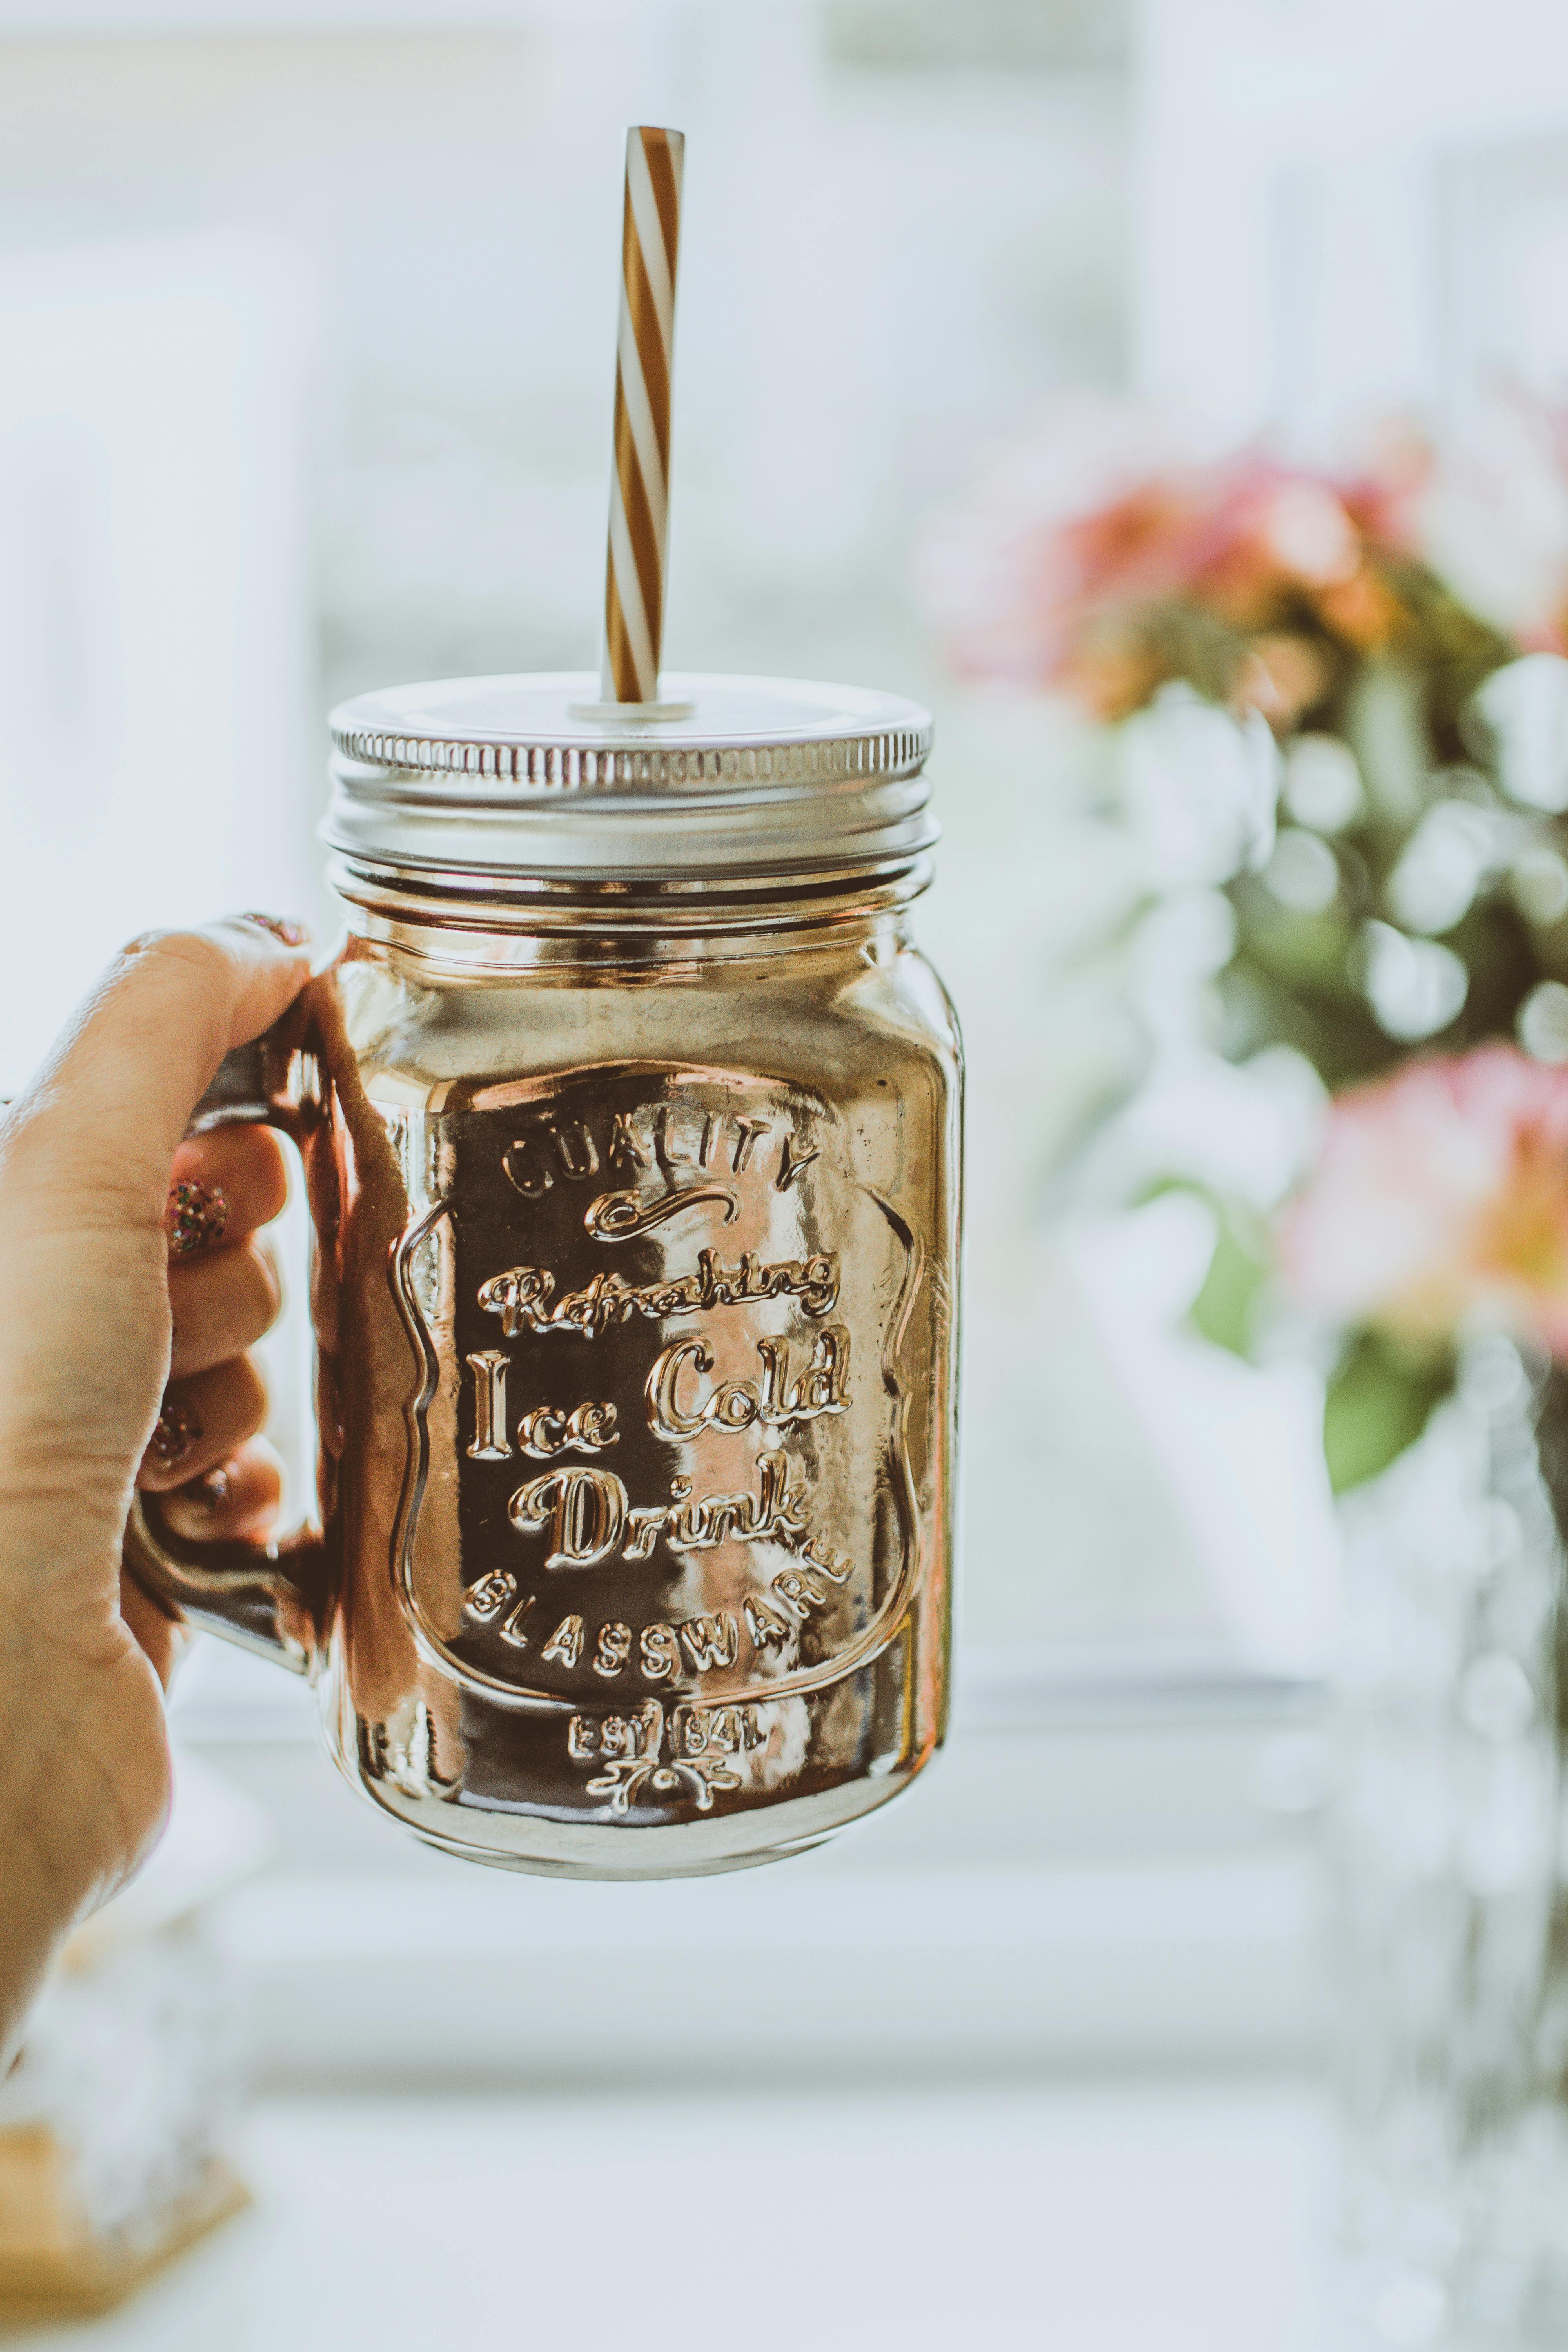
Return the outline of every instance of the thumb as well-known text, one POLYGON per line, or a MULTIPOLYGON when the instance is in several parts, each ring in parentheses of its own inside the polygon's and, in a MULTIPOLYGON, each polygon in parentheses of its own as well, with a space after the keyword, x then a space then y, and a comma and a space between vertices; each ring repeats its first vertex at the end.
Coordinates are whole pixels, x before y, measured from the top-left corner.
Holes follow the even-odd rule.
POLYGON ((197 1103, 228 1049, 255 1038, 283 1012, 310 975, 309 948, 297 926, 238 916, 198 931, 148 933, 132 942, 100 977, 6 1118, 3 1144, 5 1177, 28 1193, 39 1190, 52 1223, 163 1223, 171 1164, 197 1103))

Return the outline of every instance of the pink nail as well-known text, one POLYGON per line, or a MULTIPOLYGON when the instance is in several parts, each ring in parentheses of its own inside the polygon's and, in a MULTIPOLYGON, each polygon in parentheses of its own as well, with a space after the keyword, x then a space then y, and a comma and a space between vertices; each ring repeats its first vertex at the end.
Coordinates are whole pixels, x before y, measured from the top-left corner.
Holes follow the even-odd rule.
POLYGON ((291 919, 263 912, 247 911, 239 918, 264 929, 287 947, 298 947, 306 943, 310 936, 307 927, 291 919))

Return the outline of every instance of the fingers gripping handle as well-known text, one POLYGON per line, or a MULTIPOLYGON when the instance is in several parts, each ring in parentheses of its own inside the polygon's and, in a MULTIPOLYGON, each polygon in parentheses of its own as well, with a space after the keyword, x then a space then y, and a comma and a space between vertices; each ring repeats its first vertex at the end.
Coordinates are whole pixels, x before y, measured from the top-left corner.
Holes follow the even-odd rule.
MULTIPOLYGON (((123 1562, 142 1588, 163 1609, 304 1675, 314 1671, 324 1586, 324 1550, 319 1531, 308 1527, 278 1542, 188 1542, 174 1535, 164 1522, 156 1497, 135 1494, 124 1537, 123 1562)), ((300 1045, 298 1005, 270 1031, 226 1055, 190 1122, 193 1135, 228 1124, 265 1122, 298 1141, 302 1108, 292 1079, 300 1045)))
POLYGON ((233 1048, 224 1058, 209 1087, 196 1106, 188 1132, 198 1134, 221 1126, 238 1123, 268 1123, 292 1133, 299 1108, 290 1083, 294 1023, 286 1015, 284 1021, 247 1045, 233 1048))
POLYGON ((167 1530, 153 1497, 135 1496, 123 1538, 122 1560, 139 1586, 163 1610, 305 1675, 313 1673, 318 1649, 319 1600, 323 1558, 320 1536, 309 1528, 279 1543, 185 1543, 167 1530))

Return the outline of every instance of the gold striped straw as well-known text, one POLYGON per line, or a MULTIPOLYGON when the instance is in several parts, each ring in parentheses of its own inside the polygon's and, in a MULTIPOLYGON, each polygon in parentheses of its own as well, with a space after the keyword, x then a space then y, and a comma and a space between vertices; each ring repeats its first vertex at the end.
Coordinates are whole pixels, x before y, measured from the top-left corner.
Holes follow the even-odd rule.
POLYGON ((623 247, 601 694, 605 703, 658 703, 667 545, 675 289, 684 143, 680 131, 635 125, 627 132, 623 247))

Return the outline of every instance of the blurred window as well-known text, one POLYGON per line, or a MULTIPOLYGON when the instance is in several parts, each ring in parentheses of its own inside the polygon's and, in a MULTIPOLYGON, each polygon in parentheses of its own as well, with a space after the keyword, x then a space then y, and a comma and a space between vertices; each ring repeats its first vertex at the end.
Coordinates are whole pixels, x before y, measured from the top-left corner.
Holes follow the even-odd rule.
MULTIPOLYGON (((0 328, 17 360, 0 392, 0 810, 26 890, 0 944, 10 1022, 0 1083, 13 1087, 96 964, 125 931, 271 901, 329 924, 313 837, 330 702, 393 679, 592 663, 601 600, 623 127, 636 118, 681 122, 689 139, 677 372, 670 665, 845 678, 916 694, 938 717, 939 878, 915 925, 959 1003, 970 1067, 962 1722, 988 1728, 879 1845, 887 1870, 1015 1864, 1041 1852, 1248 1838, 1251 1716, 1273 1721, 1266 1602, 1274 1559, 1250 1535, 1272 1477, 1244 1398, 1210 1399, 1221 1435, 1206 1455, 1126 1332, 1057 1258, 1045 1212, 1052 1165, 1089 1118, 1126 1045, 1117 970, 1095 951, 1127 896, 1113 843, 1082 811, 1072 733, 1045 704, 994 708, 955 687, 931 644, 910 586, 910 546, 927 514, 1054 391, 1124 385, 1135 332, 1128 11, 1070 0, 1000 0, 958 11, 913 0, 571 0, 472 11, 496 21, 453 32, 440 5, 322 7, 321 32, 265 31, 266 9, 191 0, 188 35, 136 0, 59 12, 58 38, 0 0, 0 328), (1194 1748, 1147 1718, 1184 1705, 1226 1717, 1194 1748), (1200 1507, 1223 1461, 1240 1470, 1241 1507, 1200 1507), (1043 1721, 1081 1727, 1047 1766, 1027 1742, 1043 1721)), ((289 2032, 353 1920, 311 1908, 327 1874, 403 1870, 418 1908, 423 1860, 323 1782, 306 1693, 273 1669, 207 1643, 187 1673, 175 1719, 268 1801, 299 1884, 255 1927, 289 2032)), ((290 1324, 270 1345, 296 1501, 306 1492, 300 1284, 290 1324)))

